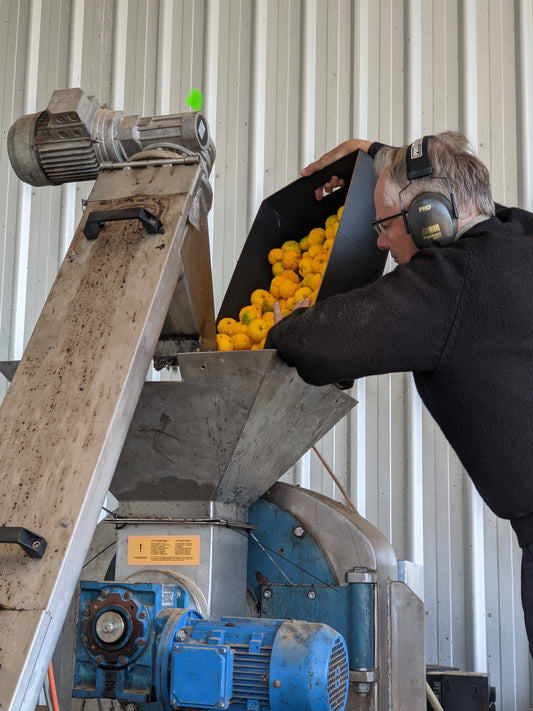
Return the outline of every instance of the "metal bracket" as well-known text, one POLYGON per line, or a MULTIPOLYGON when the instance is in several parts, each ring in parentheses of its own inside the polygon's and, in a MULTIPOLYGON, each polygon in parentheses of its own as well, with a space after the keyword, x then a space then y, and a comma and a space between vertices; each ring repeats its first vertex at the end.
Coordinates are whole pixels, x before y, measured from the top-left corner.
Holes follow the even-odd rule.
POLYGON ((46 539, 22 527, 0 527, 0 543, 13 544, 19 544, 25 553, 32 558, 42 558, 45 552, 47 545, 46 539))
POLYGON ((84 233, 87 239, 93 240, 97 238, 101 229, 106 222, 139 219, 149 234, 163 233, 163 227, 158 217, 154 215, 144 208, 135 207, 106 211, 96 211, 89 214, 84 229, 84 233))
POLYGON ((348 584, 368 583, 373 584, 377 583, 377 572, 366 568, 357 567, 352 570, 346 573, 345 579, 348 584))

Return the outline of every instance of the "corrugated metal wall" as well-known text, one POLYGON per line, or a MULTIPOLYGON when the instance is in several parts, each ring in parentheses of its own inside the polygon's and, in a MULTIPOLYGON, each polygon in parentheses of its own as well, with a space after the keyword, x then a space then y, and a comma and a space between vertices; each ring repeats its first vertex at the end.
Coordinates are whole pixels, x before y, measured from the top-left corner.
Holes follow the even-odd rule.
MULTIPOLYGON (((89 194, 88 184, 36 189, 21 184, 9 167, 6 145, 7 129, 18 116, 45 108, 54 89, 77 85, 118 110, 145 115, 187 111, 185 100, 192 86, 205 93, 205 110, 218 151, 213 175, 214 205, 210 216, 215 296, 218 305, 261 199, 297 178, 300 167, 349 136, 402 144, 424 133, 457 128, 468 135, 491 170, 495 197, 501 202, 533 208, 533 8, 530 0, 0 0, 0 79, 2 140, 0 144, 0 360, 20 357, 79 218, 81 198, 89 194)), ((409 374, 366 378, 353 388, 360 405, 318 447, 343 482, 360 511, 389 537, 399 557, 423 566, 428 662, 488 672, 498 692, 498 710, 519 711, 529 708, 529 661, 520 605, 519 553, 509 526, 487 511, 415 394, 409 374)), ((288 478, 342 499, 313 451, 302 460, 288 478)))

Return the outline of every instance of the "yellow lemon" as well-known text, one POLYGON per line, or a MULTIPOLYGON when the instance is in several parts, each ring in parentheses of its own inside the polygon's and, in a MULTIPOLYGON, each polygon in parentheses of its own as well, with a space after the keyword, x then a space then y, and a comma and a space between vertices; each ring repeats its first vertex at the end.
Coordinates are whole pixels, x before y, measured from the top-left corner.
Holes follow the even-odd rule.
POLYGON ((239 320, 247 326, 253 319, 262 316, 262 308, 255 304, 243 307, 239 313, 239 320))
POLYGON ((239 321, 240 322, 237 322, 234 328, 234 331, 232 335, 235 335, 241 333, 247 333, 247 325, 239 321))
POLYGON ((273 311, 268 311, 263 314, 263 320, 268 324, 269 328, 273 326, 274 324, 274 316, 273 311))
POLYGON ((299 243, 295 240, 288 240, 282 244, 281 249, 284 251, 294 251, 300 254, 301 250, 299 243))
POLYGON ((217 350, 222 351, 233 351, 233 342, 231 338, 226 334, 220 333, 216 335, 217 350))
POLYGON ((270 288, 270 294, 276 298, 274 299, 280 299, 279 285, 282 280, 283 282, 283 276, 279 275, 274 277, 271 281, 270 288))
POLYGON ((328 255, 326 254, 319 254, 313 259, 312 270, 315 273, 324 273, 321 271, 323 264, 325 269, 327 263, 328 255))
POLYGON ((302 277, 304 277, 308 274, 312 272, 312 267, 313 259, 310 257, 303 257, 299 263, 299 272, 302 277))
POLYGON ((251 346, 251 340, 247 334, 243 333, 236 333, 232 338, 233 346, 234 350, 249 350, 251 346))
POLYGON ((337 218, 339 221, 339 223, 343 214, 344 209, 344 205, 340 207, 337 212, 337 218))
POLYGON ((329 253, 331 250, 333 246, 334 242, 334 238, 328 238, 324 243, 322 246, 323 251, 327 253, 329 253))
POLYGON ((331 224, 336 224, 338 223, 338 219, 336 214, 333 214, 328 217, 325 222, 325 226, 326 230, 331 224))
POLYGON ((292 311, 294 308, 296 302, 293 295, 293 297, 288 298, 286 302, 286 306, 287 310, 292 311))
POLYGON ((306 251, 308 248, 308 236, 306 235, 299 241, 299 245, 302 251, 306 251))
POLYGON ((257 305, 262 307, 264 300, 269 294, 268 290, 262 289, 257 289, 251 294, 250 303, 253 305, 257 305))
POLYGON ((265 298, 263 302, 263 316, 264 318, 267 314, 272 313, 274 304, 276 300, 274 296, 269 293, 265 298))
POLYGON ((272 272, 273 276, 279 276, 285 269, 281 261, 277 261, 279 262, 274 263, 272 267, 272 272))
POLYGON ((277 262, 281 261, 281 259, 283 255, 283 251, 279 248, 273 248, 268 254, 268 260, 271 265, 273 265, 277 262))
POLYGON ((321 283, 322 277, 320 273, 313 273, 310 277, 309 281, 307 285, 308 286, 314 291, 318 291, 318 287, 319 288, 321 283))
POLYGON ((248 329, 248 335, 250 340, 257 343, 261 342, 266 336, 268 332, 269 328, 267 323, 261 318, 256 318, 249 324, 248 329))
POLYGON ((326 240, 335 238, 335 237, 337 233, 338 226, 338 222, 334 221, 336 222, 327 226, 325 232, 326 236, 326 240))
POLYGON ((290 269, 286 269, 282 274, 283 277, 290 280, 297 284, 298 284, 300 280, 296 272, 290 269))
POLYGON ((298 284, 288 279, 284 279, 284 280, 280 282, 279 289, 280 297, 285 300, 292 296, 298 288, 298 284))
POLYGON ((237 322, 234 318, 227 317, 220 320, 217 326, 217 330, 219 334, 225 334, 232 337, 237 322))
POLYGON ((294 296, 295 302, 301 301, 302 300, 306 298, 310 298, 313 292, 311 291, 313 290, 308 287, 301 287, 295 292, 294 296))
POLYGON ((321 228, 315 228, 310 231, 308 238, 308 243, 310 248, 313 245, 321 245, 325 241, 326 237, 325 230, 321 228))
POLYGON ((322 254, 324 250, 323 251, 323 246, 318 244, 315 244, 310 247, 307 253, 309 258, 313 259, 320 254, 322 254))
POLYGON ((297 270, 300 258, 300 252, 293 250, 286 250, 281 261, 281 262, 285 269, 297 270))

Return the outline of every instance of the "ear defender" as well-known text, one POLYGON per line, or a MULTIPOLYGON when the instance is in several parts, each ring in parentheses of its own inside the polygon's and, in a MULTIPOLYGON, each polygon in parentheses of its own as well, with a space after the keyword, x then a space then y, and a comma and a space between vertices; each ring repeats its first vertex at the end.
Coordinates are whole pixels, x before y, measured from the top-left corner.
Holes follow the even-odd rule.
POLYGON ((430 177, 435 180, 446 180, 450 193, 449 198, 438 192, 425 192, 418 195, 414 198, 408 210, 402 210, 406 230, 411 236, 416 246, 420 249, 433 245, 446 246, 453 243, 457 237, 457 220, 458 214, 455 199, 448 178, 433 176, 433 170, 429 161, 427 149, 428 139, 432 136, 426 136, 416 140, 408 147, 406 155, 406 168, 409 184, 414 180, 426 177, 430 177))
POLYGON ((439 193, 425 192, 416 196, 405 214, 406 230, 411 236, 416 246, 420 249, 433 245, 446 246, 455 242, 457 231, 457 222, 451 200, 439 193))

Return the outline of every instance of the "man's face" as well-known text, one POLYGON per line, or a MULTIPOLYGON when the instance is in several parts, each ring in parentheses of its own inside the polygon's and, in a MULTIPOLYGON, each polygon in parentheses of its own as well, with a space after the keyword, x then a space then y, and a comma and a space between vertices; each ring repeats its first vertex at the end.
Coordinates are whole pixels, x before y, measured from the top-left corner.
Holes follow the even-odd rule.
MULTIPOLYGON (((389 250, 392 257, 397 264, 406 264, 418 250, 411 237, 406 231, 403 218, 399 215, 392 218, 381 223, 381 231, 377 239, 377 245, 380 250, 389 250)), ((374 193, 374 199, 376 214, 376 219, 382 221, 389 216, 396 215, 400 212, 399 201, 397 207, 392 207, 385 205, 384 198, 384 186, 386 177, 385 172, 379 176, 374 193)))

